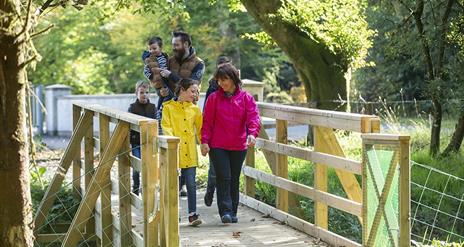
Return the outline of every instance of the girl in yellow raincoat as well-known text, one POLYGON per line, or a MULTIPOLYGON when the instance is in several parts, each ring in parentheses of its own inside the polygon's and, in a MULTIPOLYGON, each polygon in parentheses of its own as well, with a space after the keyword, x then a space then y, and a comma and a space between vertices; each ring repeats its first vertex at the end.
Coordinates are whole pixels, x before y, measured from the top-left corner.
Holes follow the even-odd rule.
POLYGON ((165 135, 175 136, 180 138, 179 165, 181 169, 181 173, 185 178, 187 190, 188 203, 189 225, 193 226, 197 226, 202 223, 196 210, 196 167, 198 163, 196 138, 200 142, 200 131, 202 127, 202 114, 199 107, 193 103, 197 96, 199 89, 196 81, 189 79, 182 79, 179 83, 175 91, 177 97, 164 103, 163 104, 162 116, 161 126, 165 135))

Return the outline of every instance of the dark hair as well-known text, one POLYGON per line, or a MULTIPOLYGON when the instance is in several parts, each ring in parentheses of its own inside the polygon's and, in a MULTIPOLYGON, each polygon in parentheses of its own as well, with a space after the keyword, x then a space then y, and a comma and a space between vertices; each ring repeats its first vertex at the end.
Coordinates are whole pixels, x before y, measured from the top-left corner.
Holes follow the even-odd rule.
POLYGON ((232 63, 232 59, 231 58, 227 56, 222 55, 218 57, 216 61, 216 66, 217 66, 228 63, 232 63))
POLYGON ((153 45, 151 44, 157 43, 160 48, 163 46, 163 42, 161 38, 157 36, 155 36, 148 39, 148 45, 153 45))
POLYGON ((197 84, 198 86, 198 82, 195 80, 188 78, 184 78, 180 80, 176 88, 175 92, 176 96, 179 96, 180 94, 181 89, 186 90, 191 86, 197 84))
POLYGON ((227 63, 217 68, 217 69, 214 75, 214 77, 216 80, 223 79, 230 79, 234 82, 235 86, 240 87, 242 83, 240 79, 238 70, 232 64, 228 63, 227 63))
POLYGON ((190 46, 192 45, 192 41, 190 36, 187 32, 181 31, 173 31, 172 36, 176 38, 179 37, 180 37, 182 42, 185 43, 183 42, 188 42, 189 47, 190 46))

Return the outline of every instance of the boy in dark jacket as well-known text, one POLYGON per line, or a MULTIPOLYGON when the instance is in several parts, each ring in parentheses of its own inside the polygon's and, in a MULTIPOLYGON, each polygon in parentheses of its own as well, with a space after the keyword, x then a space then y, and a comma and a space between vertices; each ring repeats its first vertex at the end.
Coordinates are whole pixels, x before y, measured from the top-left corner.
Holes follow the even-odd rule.
MULTIPOLYGON (((131 113, 150 118, 155 118, 156 109, 155 105, 149 102, 149 84, 144 81, 138 81, 135 87, 135 91, 137 98, 135 102, 131 104, 128 110, 131 113)), ((140 135, 138 132, 131 130, 130 133, 130 142, 132 149, 132 153, 135 157, 140 158, 140 135)), ((133 188, 132 190, 134 194, 138 195, 140 191, 140 172, 133 170, 132 176, 133 178, 133 188)))

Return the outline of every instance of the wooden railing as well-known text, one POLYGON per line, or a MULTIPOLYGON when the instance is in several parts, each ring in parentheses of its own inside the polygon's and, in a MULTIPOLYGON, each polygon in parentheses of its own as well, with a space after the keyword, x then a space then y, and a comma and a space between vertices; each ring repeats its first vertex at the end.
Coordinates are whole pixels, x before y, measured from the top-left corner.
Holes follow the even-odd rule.
MULTIPOLYGON (((382 197, 374 198, 363 197, 364 190, 358 182, 355 175, 360 175, 366 181, 365 168, 365 160, 359 161, 347 158, 335 134, 333 129, 362 133, 362 139, 381 142, 380 138, 395 138, 395 135, 379 135, 371 134, 380 132, 380 120, 377 116, 346 113, 280 105, 267 103, 258 103, 261 116, 276 119, 276 135, 274 141, 270 141, 266 132, 263 127, 255 147, 262 150, 273 174, 261 171, 255 168, 255 148, 249 148, 243 172, 245 176, 245 193, 241 195, 241 202, 257 210, 269 215, 330 244, 337 246, 360 246, 361 244, 336 234, 328 230, 328 206, 332 207, 351 214, 357 216, 363 227, 363 237, 369 236, 368 231, 372 230, 372 220, 364 221, 363 213, 368 209, 368 205, 382 197), (315 163, 314 172, 314 187, 301 184, 288 179, 288 157, 293 157, 315 163), (299 147, 287 144, 288 128, 288 122, 312 126, 314 135, 314 145, 313 149, 299 147), (289 205, 296 197, 289 197, 290 192, 310 199, 314 201, 315 222, 312 224, 298 217, 288 213, 289 205), (255 199, 255 181, 265 182, 276 187, 276 204, 275 208, 255 199), (348 198, 341 197, 328 192, 328 168, 334 168, 348 198)), ((402 172, 403 181, 400 187, 402 203, 400 231, 409 232, 409 211, 406 211, 406 206, 409 202, 408 195, 409 185, 406 181, 407 172, 402 172)), ((402 168, 406 169, 409 159, 407 148, 410 147, 404 141, 397 147, 402 150, 402 168)), ((374 219, 379 221, 381 214, 374 219)), ((369 241, 369 246, 373 246, 369 241)), ((383 209, 379 209, 381 213, 383 209)))
POLYGON ((61 242, 63 246, 75 246, 82 241, 95 241, 104 246, 179 246, 178 207, 178 147, 179 139, 175 137, 158 136, 158 124, 156 120, 151 119, 93 104, 76 103, 73 105, 74 129, 70 141, 58 168, 38 208, 35 218, 35 232, 38 243, 61 242), (47 216, 54 202, 72 162, 73 166, 73 186, 76 197, 81 201, 70 225, 62 232, 45 233, 41 231, 48 223, 47 216), (140 132, 140 145, 141 157, 137 158, 131 154, 131 148, 129 142, 129 130, 140 132), (131 168, 141 173, 141 197, 131 192, 131 168), (135 208, 143 219, 143 231, 141 235, 132 228, 132 208, 135 208), (111 205, 111 192, 118 193, 118 205, 111 205), (98 138, 94 137, 94 117, 98 119, 98 138), (117 158, 117 176, 111 177, 111 170, 117 158), (84 141, 84 167, 81 163, 81 141, 84 141), (99 159, 95 160, 95 150, 99 151, 99 159), (110 123, 116 124, 112 132, 110 123), (98 161, 98 165, 94 167, 94 162, 98 161))

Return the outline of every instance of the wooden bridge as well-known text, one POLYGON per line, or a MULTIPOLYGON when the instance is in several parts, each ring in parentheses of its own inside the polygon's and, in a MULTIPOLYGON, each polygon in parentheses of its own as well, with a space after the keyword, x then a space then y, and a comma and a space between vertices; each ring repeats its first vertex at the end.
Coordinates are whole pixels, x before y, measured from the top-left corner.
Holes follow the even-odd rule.
POLYGON ((243 170, 245 185, 240 199, 242 204, 239 210, 239 224, 222 225, 214 207, 205 209, 202 202, 198 203, 200 213, 206 222, 198 228, 192 228, 179 221, 179 207, 184 207, 178 196, 178 137, 158 136, 158 121, 105 107, 83 103, 73 104, 74 129, 66 151, 35 215, 36 246, 246 246, 328 246, 410 246, 410 212, 409 137, 402 135, 380 134, 380 120, 376 116, 327 111, 259 102, 260 116, 276 119, 276 139, 271 141, 263 127, 255 148, 249 149, 243 170), (362 226, 362 243, 358 243, 329 230, 328 206, 346 212, 357 217, 362 226), (58 224, 50 214, 53 204, 60 200, 58 194, 68 171, 72 169, 72 183, 77 199, 75 214, 70 215, 72 222, 58 224), (288 179, 288 156, 314 162, 314 188, 288 179), (337 139, 333 129, 362 133, 362 160, 355 160, 345 157, 342 146, 337 139), (310 149, 288 144, 287 135, 289 122, 313 126, 314 147, 310 149), (295 194, 314 200, 314 224, 289 213, 289 208, 297 206, 295 194), (275 186, 277 193, 275 207, 257 200, 255 196, 255 186, 256 180, 275 186), (348 198, 335 195, 328 191, 328 169, 334 169, 348 198), (132 156, 128 135, 130 129, 140 132, 141 159, 132 156), (142 193, 140 197, 131 192, 131 168, 141 172, 142 193), (255 149, 262 151, 273 173, 267 173, 255 168, 255 149))

